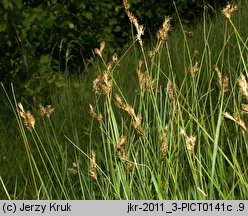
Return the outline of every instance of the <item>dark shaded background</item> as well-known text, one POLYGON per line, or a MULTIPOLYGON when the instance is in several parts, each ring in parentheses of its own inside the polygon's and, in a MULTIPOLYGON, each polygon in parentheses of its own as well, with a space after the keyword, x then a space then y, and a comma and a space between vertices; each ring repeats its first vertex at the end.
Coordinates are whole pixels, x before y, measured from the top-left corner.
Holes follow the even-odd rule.
MULTIPOLYGON (((99 46, 100 41, 106 41, 106 53, 112 53, 117 51, 130 41, 131 36, 130 25, 129 21, 125 13, 121 0, 112 1, 112 0, 97 1, 87 0, 65 0, 61 1, 53 0, 2 0, 0 4, 0 81, 7 86, 12 82, 24 94, 30 96, 39 93, 48 86, 53 85, 60 87, 64 85, 60 74, 66 72, 70 74, 83 73, 85 68, 89 63, 94 48, 99 46)), ((172 17, 173 22, 177 22, 177 17, 173 1, 143 0, 130 0, 131 6, 131 10, 137 17, 140 23, 145 25, 146 29, 146 34, 144 38, 149 38, 154 35, 163 22, 165 14, 172 17)), ((219 1, 189 0, 175 0, 176 6, 182 20, 185 25, 189 25, 193 22, 197 21, 202 15, 204 8, 207 8, 209 14, 213 13, 215 9, 222 7, 227 2, 223 0, 219 1)))

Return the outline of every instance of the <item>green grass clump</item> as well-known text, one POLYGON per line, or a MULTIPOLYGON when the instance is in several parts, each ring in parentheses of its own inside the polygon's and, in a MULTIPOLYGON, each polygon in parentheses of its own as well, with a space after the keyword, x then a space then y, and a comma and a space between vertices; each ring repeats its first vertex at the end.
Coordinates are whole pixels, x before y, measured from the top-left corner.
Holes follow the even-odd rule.
POLYGON ((67 77, 67 85, 62 89, 53 91, 49 97, 51 106, 39 106, 43 99, 37 99, 32 105, 23 99, 21 104, 17 101, 13 87, 11 97, 6 93, 8 101, 6 105, 13 111, 11 115, 15 121, 11 121, 7 124, 5 119, 1 120, 1 134, 2 140, 0 158, 2 165, 0 182, 1 188, 0 197, 4 199, 172 199, 248 199, 248 130, 246 126, 247 116, 248 84, 246 80, 248 76, 247 64, 248 60, 247 30, 243 21, 248 18, 244 11, 248 9, 248 4, 239 4, 236 12, 232 6, 223 15, 217 15, 214 20, 205 13, 203 22, 195 27, 193 34, 184 28, 179 19, 179 28, 171 31, 170 19, 166 17, 162 28, 158 31, 157 40, 151 48, 142 41, 143 29, 126 4, 125 7, 127 14, 137 33, 137 37, 133 39, 133 43, 125 50, 119 59, 115 54, 110 61, 104 60, 104 42, 96 51, 101 61, 94 64, 88 73, 88 77, 79 78, 67 77))

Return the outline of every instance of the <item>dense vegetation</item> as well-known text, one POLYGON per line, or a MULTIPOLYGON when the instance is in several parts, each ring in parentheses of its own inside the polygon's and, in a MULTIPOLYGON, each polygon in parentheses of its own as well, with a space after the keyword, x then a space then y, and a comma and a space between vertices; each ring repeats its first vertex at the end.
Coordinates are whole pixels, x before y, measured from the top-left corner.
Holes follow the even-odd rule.
MULTIPOLYGON (((117 55, 109 48, 111 43, 102 42, 93 47, 95 54, 93 61, 86 68, 87 73, 60 73, 62 88, 47 84, 47 95, 43 96, 33 92, 32 100, 13 85, 2 84, 2 102, 0 120, 0 189, 0 198, 5 199, 248 199, 248 130, 247 125, 248 101, 248 41, 247 16, 248 2, 240 1, 235 5, 228 5, 221 11, 214 10, 211 17, 206 7, 199 22, 187 26, 177 10, 174 20, 168 17, 162 17, 161 26, 151 34, 156 37, 149 42, 145 37, 141 21, 137 19, 133 8, 124 0, 125 15, 132 27, 129 42, 117 55)), ((66 59, 67 71, 74 64, 71 58, 66 59)), ((67 57, 76 56, 77 52, 73 49, 67 57)), ((53 63, 47 66, 48 71, 53 71, 53 63)), ((42 70, 43 64, 36 66, 36 71, 42 70)), ((45 69, 40 75, 48 74, 45 69)))
MULTIPOLYGON (((2 0, 0 4, 0 72, 1 81, 8 85, 12 81, 22 94, 33 96, 38 93, 42 93, 48 86, 53 85, 61 88, 64 84, 61 73, 67 72, 72 73, 83 73, 91 61, 89 61, 92 56, 92 49, 98 45, 103 40, 107 43, 107 47, 105 51, 110 53, 123 47, 130 39, 131 34, 130 25, 124 11, 122 0, 112 1, 113 0, 98 1, 86 0, 82 1, 78 0, 68 0, 60 1, 54 0, 42 1, 20 0, 2 0)), ((159 1, 153 0, 149 1, 135 0, 131 0, 132 9, 138 18, 146 27, 146 37, 149 37, 149 33, 154 36, 152 32, 160 26, 165 15, 170 15, 175 18, 176 17, 174 1, 159 1)), ((198 16, 202 15, 204 4, 204 0, 175 0, 179 14, 184 23, 188 23, 198 16)), ((214 1, 212 3, 205 2, 206 7, 214 6, 214 1)))

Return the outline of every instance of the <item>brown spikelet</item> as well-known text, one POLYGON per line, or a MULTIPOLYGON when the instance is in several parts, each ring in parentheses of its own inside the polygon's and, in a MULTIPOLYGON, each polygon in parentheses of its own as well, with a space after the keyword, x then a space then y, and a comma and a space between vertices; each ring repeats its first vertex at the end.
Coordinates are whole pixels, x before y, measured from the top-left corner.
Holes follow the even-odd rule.
POLYGON ((123 3, 125 10, 129 10, 130 6, 129 2, 127 0, 123 0, 123 3))
POLYGON ((122 101, 121 97, 117 94, 115 94, 115 105, 119 108, 125 110, 126 108, 126 104, 122 101))
POLYGON ((196 142, 196 137, 193 136, 189 137, 184 129, 181 128, 181 133, 185 138, 187 146, 187 150, 191 153, 194 154, 194 149, 196 142))
POLYGON ((124 150, 123 146, 126 142, 127 141, 127 137, 125 136, 121 136, 118 143, 117 142, 116 148, 119 153, 120 157, 120 159, 125 160, 127 160, 125 149, 124 150))
POLYGON ((160 150, 162 157, 163 158, 165 158, 167 153, 168 147, 167 140, 166 142, 166 137, 168 133, 168 125, 166 125, 165 129, 164 127, 164 132, 162 136, 160 138, 161 143, 160 150))
POLYGON ((166 16, 164 20, 162 28, 158 30, 157 35, 156 35, 158 40, 162 42, 163 43, 165 43, 167 41, 168 37, 168 33, 170 29, 171 25, 170 24, 171 18, 166 16))
POLYGON ((159 51, 160 46, 158 45, 156 46, 155 47, 151 52, 150 50, 148 54, 150 58, 154 58, 155 56, 159 51))
POLYGON ((248 101, 248 84, 244 75, 242 73, 240 77, 238 80, 239 87, 241 92, 246 98, 248 101))
POLYGON ((139 60, 137 71, 137 73, 139 81, 140 86, 142 86, 143 78, 142 68, 143 62, 142 60, 139 60))
POLYGON ((136 118, 135 110, 134 109, 131 105, 127 104, 126 105, 124 110, 125 110, 128 114, 134 118, 136 118))
POLYGON ((104 94, 108 97, 110 93, 110 92, 112 89, 112 81, 110 77, 109 78, 109 74, 108 72, 104 72, 103 75, 103 82, 101 86, 104 94))
POLYGON ((47 116, 45 117, 50 118, 51 113, 55 110, 54 109, 51 105, 47 105, 45 108, 43 105, 39 104, 40 112, 41 116, 47 116))
POLYGON ((133 169, 134 165, 134 163, 129 160, 126 154, 124 147, 123 147, 124 145, 127 141, 127 137, 122 135, 119 139, 119 141, 116 145, 116 148, 118 152, 119 157, 124 164, 125 170, 129 171, 133 169))
POLYGON ((137 18, 129 11, 130 7, 130 5, 127 0, 123 0, 123 4, 125 9, 125 11, 130 21, 134 26, 137 32, 137 33, 136 37, 140 44, 142 44, 142 40, 141 37, 144 33, 144 26, 139 24, 137 18))
POLYGON ((95 94, 98 94, 99 92, 100 87, 101 83, 102 76, 101 75, 97 75, 99 76, 93 81, 93 90, 95 94))
POLYGON ((134 118, 136 118, 136 116, 135 111, 133 107, 127 103, 124 103, 118 94, 115 94, 115 103, 117 107, 124 110, 130 115, 134 118))
POLYGON ((196 61, 194 65, 195 66, 190 66, 188 70, 190 71, 188 72, 192 75, 190 76, 194 78, 195 77, 196 77, 199 71, 199 63, 196 61))
POLYGON ((237 5, 233 6, 231 6, 231 5, 228 1, 228 3, 225 8, 223 8, 222 12, 225 17, 229 19, 231 18, 231 14, 235 11, 237 10, 237 5))
POLYGON ((146 90, 147 91, 151 90, 155 88, 155 78, 153 81, 151 78, 148 72, 148 71, 144 74, 141 69, 143 62, 140 60, 138 65, 137 72, 138 77, 139 81, 140 89, 143 94, 146 90))
POLYGON ((34 130, 35 123, 35 119, 32 114, 28 111, 25 111, 22 104, 19 101, 18 105, 19 109, 19 113, 20 115, 24 120, 24 124, 31 133, 33 128, 34 130))
POLYGON ((128 171, 129 171, 133 170, 134 166, 134 163, 129 161, 126 161, 125 165, 125 169, 128 171))
POLYGON ((155 80, 152 80, 148 72, 149 71, 147 71, 144 76, 144 82, 145 84, 144 89, 147 91, 151 90, 155 88, 155 80))
POLYGON ((117 63, 118 59, 117 53, 114 53, 112 57, 112 61, 113 63, 117 63))
POLYGON ((118 57, 116 53, 114 55, 113 53, 112 60, 108 63, 107 68, 107 72, 110 72, 113 67, 113 65, 117 63, 118 61, 118 57))
POLYGON ((93 106, 90 104, 89 105, 89 109, 90 107, 89 111, 90 115, 94 118, 101 124, 102 122, 102 114, 96 114, 96 113, 93 106))
POLYGON ((248 114, 248 104, 241 104, 241 106, 245 114, 248 114))
POLYGON ((144 131, 141 124, 142 124, 142 119, 141 115, 138 115, 135 119, 135 120, 132 124, 137 134, 140 138, 144 139, 144 131))
POLYGON ((93 82, 93 90, 95 94, 98 94, 100 89, 102 89, 102 90, 104 94, 104 95, 108 97, 112 89, 112 81, 109 75, 109 72, 108 71, 104 71, 103 73, 98 75, 98 76, 93 82))
POLYGON ((71 174, 76 175, 78 173, 77 164, 75 163, 74 162, 70 168, 68 168, 68 170, 71 174))
POLYGON ((231 115, 227 112, 223 112, 223 116, 233 121, 240 126, 243 130, 247 131, 246 125, 245 124, 243 120, 237 116, 233 115, 234 116, 231 115))
POLYGON ((189 38, 190 36, 190 38, 194 36, 194 32, 190 31, 185 31, 185 33, 189 38))
POLYGON ((219 69, 217 65, 216 67, 215 65, 214 70, 217 74, 218 78, 218 82, 220 89, 220 95, 223 90, 224 93, 229 91, 229 79, 226 75, 223 80, 222 74, 219 69))
POLYGON ((97 180, 97 171, 96 167, 97 169, 96 162, 96 154, 94 150, 92 150, 92 157, 90 161, 89 175, 93 180, 97 180))
POLYGON ((167 84, 166 91, 168 95, 170 100, 173 101, 176 99, 175 95, 174 86, 173 88, 173 83, 169 80, 167 84))
POLYGON ((97 55, 102 58, 102 56, 105 46, 105 41, 102 41, 100 44, 100 49, 96 48, 94 49, 96 50, 94 50, 97 55))

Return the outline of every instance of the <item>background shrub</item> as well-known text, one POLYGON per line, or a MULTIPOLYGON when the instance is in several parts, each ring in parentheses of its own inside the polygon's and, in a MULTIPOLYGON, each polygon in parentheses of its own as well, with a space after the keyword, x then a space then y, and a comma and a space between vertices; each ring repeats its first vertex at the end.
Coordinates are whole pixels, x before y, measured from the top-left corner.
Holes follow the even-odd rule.
MULTIPOLYGON (((62 1, 52 0, 47 1, 21 0, 3 0, 0 4, 0 71, 1 81, 8 85, 12 81, 20 91, 26 95, 33 95, 39 93, 45 89, 50 85, 61 87, 65 85, 61 76, 61 72, 76 73, 82 73, 89 62, 88 60, 92 55, 92 49, 98 46, 103 39, 107 44, 107 52, 112 53, 122 47, 128 40, 131 36, 130 31, 130 24, 124 10, 121 0, 112 1, 112 0, 99 1, 85 0, 66 0, 62 1)), ((153 35, 161 24, 165 15, 176 17, 175 8, 172 1, 160 1, 152 0, 148 1, 140 0, 130 0, 132 7, 131 9, 138 18, 141 24, 145 24, 147 33, 153 35)), ((212 1, 206 2, 202 0, 177 0, 175 3, 182 19, 185 24, 189 23, 194 18, 201 15, 203 9, 203 5, 214 5, 217 1, 212 1)), ((225 1, 218 1, 221 4, 225 1)))

